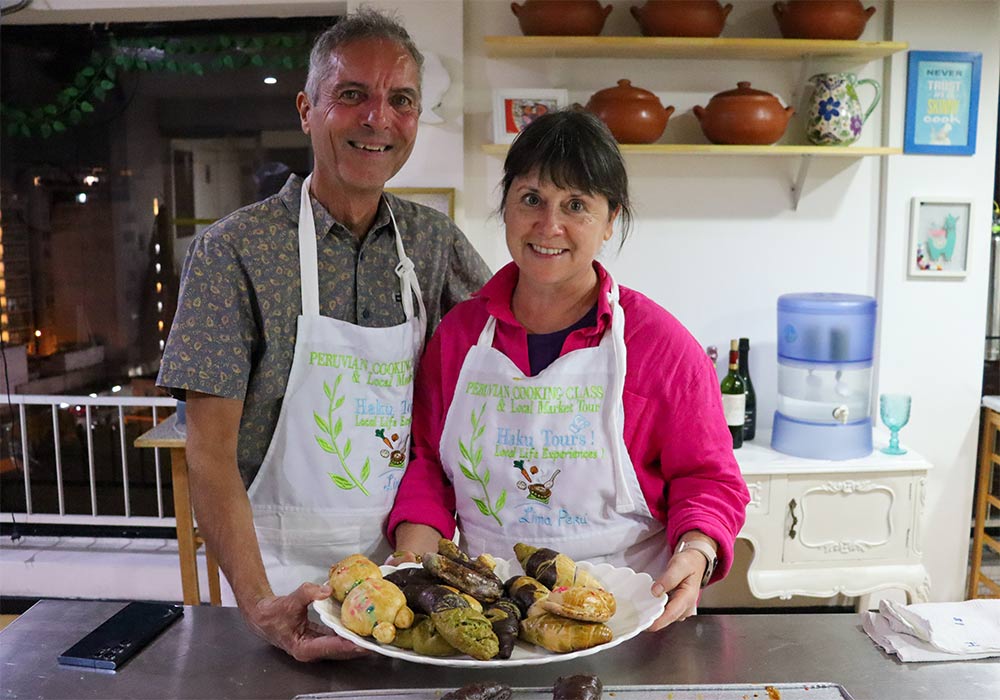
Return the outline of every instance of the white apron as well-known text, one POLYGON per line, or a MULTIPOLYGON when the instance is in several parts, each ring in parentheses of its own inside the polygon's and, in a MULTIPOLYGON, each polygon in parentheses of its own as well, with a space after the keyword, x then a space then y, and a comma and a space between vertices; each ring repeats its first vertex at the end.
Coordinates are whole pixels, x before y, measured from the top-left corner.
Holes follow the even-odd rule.
POLYGON ((425 333, 426 315, 412 261, 407 257, 390 208, 399 262, 397 269, 406 321, 394 327, 368 328, 320 315, 315 222, 309 196, 310 177, 303 181, 298 229, 302 300, 293 359, 283 403, 269 448, 248 493, 261 552, 271 587, 277 595, 288 594, 304 581, 325 581, 331 564, 358 551, 381 563, 391 551, 381 532, 408 460, 413 378, 425 333), (414 314, 413 297, 417 300, 419 315, 414 314))
POLYGON ((442 434, 440 452, 445 471, 454 486, 461 541, 472 555, 485 551, 502 558, 513 558, 513 545, 518 542, 553 548, 579 560, 602 561, 659 574, 669 558, 662 524, 651 515, 624 442, 622 397, 625 377, 624 313, 618 302, 618 287, 613 281, 609 296, 614 320, 597 347, 576 350, 561 357, 535 377, 525 377, 512 361, 492 346, 496 321, 492 316, 465 358, 442 434))

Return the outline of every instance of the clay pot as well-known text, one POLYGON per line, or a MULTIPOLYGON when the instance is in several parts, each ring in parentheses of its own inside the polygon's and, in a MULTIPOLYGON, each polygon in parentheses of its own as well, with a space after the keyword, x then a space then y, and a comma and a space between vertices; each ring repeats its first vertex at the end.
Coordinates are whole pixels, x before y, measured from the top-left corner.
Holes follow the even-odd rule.
POLYGON ((875 7, 864 8, 860 0, 790 0, 786 2, 776 2, 773 6, 773 12, 778 22, 782 37, 789 38, 829 40, 856 40, 861 36, 869 19, 876 11, 875 7))
POLYGON ((596 115, 606 124, 619 144, 648 144, 658 140, 666 127, 668 119, 675 109, 672 105, 665 108, 655 94, 644 89, 632 86, 629 80, 623 78, 617 82, 617 86, 601 90, 593 94, 586 105, 586 109, 596 115))
POLYGON ((596 36, 602 31, 606 19, 613 8, 612 4, 602 8, 598 0, 526 0, 525 4, 511 3, 511 9, 517 18, 523 35, 596 36))
POLYGON ((721 92, 712 97, 707 107, 695 106, 693 111, 706 137, 714 144, 753 145, 766 145, 775 143, 782 137, 794 112, 792 107, 783 108, 778 99, 770 93, 752 89, 749 81, 738 82, 738 89, 721 92))
POLYGON ((630 11, 639 24, 643 36, 680 37, 718 37, 722 32, 726 19, 732 8, 731 4, 723 5, 716 0, 648 0, 644 6, 631 6, 630 11))

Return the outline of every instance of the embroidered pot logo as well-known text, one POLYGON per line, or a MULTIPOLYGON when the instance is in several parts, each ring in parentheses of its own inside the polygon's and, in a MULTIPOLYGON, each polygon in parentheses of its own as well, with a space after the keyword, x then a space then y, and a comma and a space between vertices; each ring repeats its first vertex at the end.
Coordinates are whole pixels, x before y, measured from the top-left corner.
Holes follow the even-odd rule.
POLYGON ((539 470, 537 466, 532 466, 526 470, 524 466, 524 460, 513 460, 513 467, 519 471, 524 478, 516 483, 518 489, 528 492, 527 497, 530 500, 534 500, 548 505, 552 492, 552 487, 561 469, 557 469, 548 480, 543 482, 533 480, 532 476, 537 476, 539 470))
POLYGON ((379 428, 374 431, 376 437, 380 438, 387 448, 380 451, 381 457, 389 459, 388 466, 395 468, 404 468, 406 461, 406 447, 410 436, 408 434, 401 444, 399 442, 399 435, 394 433, 387 437, 384 429, 379 428))
POLYGON ((338 375, 332 387, 324 380, 323 390, 327 400, 326 414, 325 418, 314 410, 314 422, 323 435, 314 435, 316 442, 324 452, 335 455, 344 474, 328 472, 330 478, 338 488, 345 490, 359 489, 365 496, 371 495, 364 485, 370 475, 370 460, 366 458, 359 477, 355 477, 346 461, 352 450, 352 442, 349 437, 341 447, 338 440, 343 428, 343 419, 338 415, 334 423, 334 412, 338 411, 345 401, 345 397, 336 395, 343 376, 338 375))
POLYGON ((459 464, 462 474, 468 479, 478 483, 483 491, 483 498, 472 498, 482 515, 494 518, 502 528, 503 523, 499 516, 499 512, 503 509, 507 494, 504 488, 494 502, 488 488, 490 480, 490 470, 484 467, 484 471, 480 475, 479 468, 482 464, 482 446, 476 444, 482 436, 485 428, 481 421, 487 404, 483 404, 478 413, 474 411, 471 415, 472 432, 467 444, 459 438, 458 443, 461 457, 459 464))

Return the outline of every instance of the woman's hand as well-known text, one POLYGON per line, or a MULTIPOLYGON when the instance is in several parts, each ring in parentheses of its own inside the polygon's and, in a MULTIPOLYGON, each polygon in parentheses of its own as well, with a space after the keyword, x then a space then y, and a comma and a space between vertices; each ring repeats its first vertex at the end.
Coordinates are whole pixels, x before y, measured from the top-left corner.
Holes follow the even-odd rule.
POLYGON ((407 550, 397 550, 387 557, 386 561, 384 563, 389 566, 398 566, 404 563, 421 563, 421 556, 407 550))
POLYGON ((665 571, 652 585, 651 592, 654 596, 660 596, 666 592, 670 598, 664 611, 658 619, 654 621, 647 631, 657 631, 677 621, 681 621, 697 613, 697 604, 700 594, 701 581, 707 566, 707 560, 703 554, 693 549, 687 549, 672 556, 665 571))
POLYGON ((333 592, 329 586, 306 582, 287 596, 270 596, 262 598, 247 609, 241 611, 247 624, 257 635, 300 661, 314 661, 322 659, 351 659, 371 653, 338 636, 330 629, 308 621, 308 608, 313 601, 328 599, 333 592))

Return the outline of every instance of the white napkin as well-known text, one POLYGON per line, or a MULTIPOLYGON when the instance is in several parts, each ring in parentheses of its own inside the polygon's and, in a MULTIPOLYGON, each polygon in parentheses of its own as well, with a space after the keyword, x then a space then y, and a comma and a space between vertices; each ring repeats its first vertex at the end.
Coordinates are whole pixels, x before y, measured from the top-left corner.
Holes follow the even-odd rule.
POLYGON ((881 601, 879 613, 867 612, 863 614, 862 625, 867 634, 888 653, 895 653, 903 661, 967 660, 1000 656, 1000 600, 989 599, 950 603, 922 603, 905 606, 888 600, 881 601))

